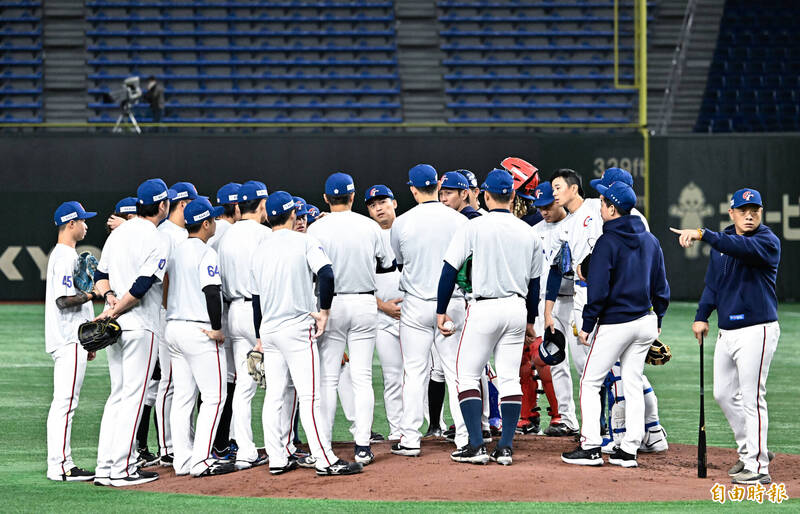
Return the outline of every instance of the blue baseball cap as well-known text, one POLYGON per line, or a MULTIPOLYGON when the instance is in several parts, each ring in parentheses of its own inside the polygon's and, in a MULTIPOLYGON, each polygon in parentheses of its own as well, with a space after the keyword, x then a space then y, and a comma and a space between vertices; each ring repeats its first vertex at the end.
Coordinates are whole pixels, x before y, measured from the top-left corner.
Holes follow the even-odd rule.
POLYGON ((126 197, 119 201, 115 206, 114 212, 122 214, 135 214, 137 211, 136 206, 137 202, 137 198, 133 197, 126 197))
POLYGON ((61 204, 56 210, 54 214, 54 221, 56 226, 60 226, 72 220, 78 219, 82 220, 91 218, 96 216, 96 212, 87 212, 79 202, 75 201, 69 201, 61 204))
POLYGON ((224 212, 224 208, 220 207, 213 207, 207 197, 203 196, 199 196, 185 207, 183 212, 186 226, 200 223, 207 219, 212 219, 218 217, 224 212))
POLYGON ((510 194, 513 190, 513 179, 508 171, 500 169, 493 169, 488 175, 481 187, 482 190, 497 194, 510 194))
POLYGON ((617 167, 613 167, 605 170, 600 179, 594 179, 590 181, 590 185, 597 190, 597 185, 609 186, 615 182, 622 182, 633 188, 633 179, 630 173, 623 169, 617 167))
POLYGON ((536 207, 544 207, 551 204, 555 201, 553 194, 553 191, 551 183, 546 181, 539 184, 535 189, 533 195, 533 205, 536 207))
POLYGON ((161 179, 148 179, 139 186, 137 190, 137 200, 140 205, 151 205, 162 201, 168 198, 168 189, 165 182, 161 179))
POLYGON ((469 190, 469 183, 467 178, 462 174, 456 171, 452 171, 450 172, 446 172, 443 176, 441 184, 441 188, 450 189, 465 190, 469 190))
POLYGON ((469 184, 470 188, 478 188, 478 182, 476 177, 474 173, 469 170, 463 169, 455 170, 462 174, 467 180, 469 184))
POLYGON ((318 218, 321 212, 319 208, 311 204, 307 204, 307 223, 310 224, 318 218))
POLYGON ((602 196, 608 200, 614 205, 626 211, 630 211, 636 204, 637 198, 633 189, 628 185, 623 182, 615 182, 609 186, 604 186, 599 184, 595 187, 602 196))
POLYGON ((177 197, 177 191, 171 188, 169 188, 168 191, 168 198, 172 203, 177 197))
POLYGON ((408 185, 416 187, 427 187, 436 184, 438 180, 437 172, 433 166, 426 164, 418 164, 410 169, 408 174, 409 178, 408 185))
POLYGON ((730 204, 732 208, 738 208, 747 205, 753 205, 762 206, 762 201, 760 193, 757 190, 749 188, 745 188, 737 191, 733 194, 730 204))
POLYGON ((308 210, 307 205, 305 201, 302 197, 294 196, 293 195, 293 199, 295 203, 296 214, 298 217, 308 215, 308 210))
POLYGON ((395 198, 392 191, 386 186, 381 184, 377 184, 366 190, 365 195, 365 202, 369 203, 370 200, 378 198, 388 198, 393 199, 395 198))
POLYGON ((263 182, 251 180, 244 183, 240 188, 238 194, 238 202, 250 201, 257 199, 266 199, 268 196, 268 191, 266 186, 263 182))
POLYGON ((216 199, 217 204, 223 205, 230 204, 234 204, 238 203, 238 196, 241 185, 240 183, 232 182, 226 184, 219 188, 216 199))
POLYGON ((342 196, 355 192, 355 188, 353 179, 349 174, 338 172, 329 176, 325 184, 325 194, 329 196, 342 196))
POLYGON ((266 204, 266 210, 269 217, 273 217, 278 216, 295 209, 295 200, 288 192, 282 191, 277 191, 268 197, 266 204))
POLYGON ((174 184, 169 188, 175 191, 175 197, 169 200, 194 200, 198 198, 198 194, 196 188, 192 183, 188 182, 178 182, 174 184))

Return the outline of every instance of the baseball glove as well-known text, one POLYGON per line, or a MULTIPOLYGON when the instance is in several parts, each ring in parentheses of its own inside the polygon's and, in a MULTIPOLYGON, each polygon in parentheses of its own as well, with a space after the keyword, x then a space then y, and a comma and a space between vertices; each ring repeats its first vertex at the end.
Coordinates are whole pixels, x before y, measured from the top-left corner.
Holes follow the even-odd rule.
POLYGON ((671 351, 669 346, 656 339, 648 351, 646 358, 646 363, 653 365, 665 365, 672 357, 671 351))
POLYGON ((107 318, 102 320, 85 322, 80 325, 78 329, 78 335, 79 341, 83 348, 88 352, 95 352, 115 343, 118 341, 121 335, 121 328, 117 321, 111 318, 107 318))
POLYGON ((252 350, 247 353, 247 363, 248 373, 262 390, 266 388, 266 382, 263 361, 263 352, 252 350))
POLYGON ((82 252, 76 262, 73 272, 73 282, 76 288, 86 293, 92 291, 94 284, 94 274, 97 268, 98 262, 96 258, 92 254, 88 252, 82 252))
POLYGON ((472 291, 471 277, 472 273, 472 255, 470 255, 458 271, 456 279, 456 283, 463 291, 467 293, 471 293, 472 291))

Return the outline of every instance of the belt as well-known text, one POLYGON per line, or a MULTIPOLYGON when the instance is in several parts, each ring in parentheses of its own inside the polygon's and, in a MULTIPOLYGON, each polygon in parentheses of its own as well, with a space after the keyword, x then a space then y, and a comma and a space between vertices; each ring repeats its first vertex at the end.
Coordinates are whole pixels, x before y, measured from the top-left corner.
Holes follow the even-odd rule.
POLYGON ((232 298, 231 303, 234 302, 235 302, 240 300, 246 302, 251 302, 253 298, 243 297, 232 298))
POLYGON ((581 286, 584 287, 588 287, 586 282, 582 280, 575 280, 575 285, 581 286))
POLYGON ((515 294, 505 297, 476 297, 475 300, 476 301, 492 300, 510 298, 514 297, 525 298, 521 295, 516 293, 515 294))
POLYGON ((373 290, 374 291, 354 292, 348 292, 334 293, 333 296, 342 295, 374 295, 375 291, 373 290))

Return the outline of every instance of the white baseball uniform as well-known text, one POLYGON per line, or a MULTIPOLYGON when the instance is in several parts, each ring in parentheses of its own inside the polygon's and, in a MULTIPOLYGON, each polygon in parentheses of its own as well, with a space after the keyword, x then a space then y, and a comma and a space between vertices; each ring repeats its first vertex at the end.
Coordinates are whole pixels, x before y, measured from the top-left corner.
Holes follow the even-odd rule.
POLYGON ((167 269, 170 279, 167 309, 167 322, 165 334, 170 353, 174 385, 173 405, 170 422, 172 430, 174 453, 173 465, 176 475, 190 474, 197 476, 213 464, 212 451, 213 442, 227 393, 226 382, 227 363, 223 345, 211 339, 201 330, 211 330, 212 326, 203 289, 208 286, 221 286, 216 252, 199 238, 192 237, 176 246, 167 269), (203 396, 193 435, 192 420, 198 392, 203 396))
MULTIPOLYGON (((160 320, 156 334, 157 346, 157 356, 161 372, 161 378, 159 382, 155 406, 160 456, 173 455, 173 447, 170 422, 174 390, 174 380, 170 362, 171 356, 165 336, 166 318, 166 309, 162 307, 159 314, 160 320)), ((158 226, 158 230, 167 243, 170 253, 174 250, 176 246, 188 238, 188 233, 185 228, 179 226, 167 219, 158 226)), ((163 284, 159 283, 152 286, 163 298, 163 284)))
MULTIPOLYGON (((381 311, 378 311, 378 318, 376 342, 376 348, 382 369, 384 390, 384 403, 389 429, 389 439, 398 439, 400 435, 401 418, 402 414, 403 358, 400 342, 399 325, 399 320, 393 318, 381 311)), ((399 289, 400 272, 396 270, 391 272, 376 275, 376 297, 384 301, 403 297, 399 289)), ((390 235, 390 229, 381 230, 385 249, 391 252, 390 235)), ((393 251, 390 260, 394 260, 393 251)))
POLYGON ((387 269, 392 267, 391 251, 385 247, 380 227, 371 219, 351 211, 333 212, 318 220, 308 228, 308 233, 320 241, 325 252, 332 262, 335 278, 335 291, 327 328, 319 343, 322 378, 322 403, 329 424, 326 434, 330 439, 337 406, 337 389, 342 357, 347 345, 356 406, 356 446, 370 446, 374 404, 374 394, 372 386, 372 363, 376 337, 378 316, 374 293, 376 289, 376 267, 387 269))
MULTIPOLYGON (((236 382, 237 370, 234 356, 233 345, 229 337, 228 319, 229 315, 229 302, 227 298, 223 308, 223 328, 226 338, 224 346, 226 354, 228 367, 227 374, 227 382, 231 384, 236 382)), ((219 217, 216 221, 216 230, 214 235, 208 240, 207 244, 217 252, 219 257, 219 244, 222 237, 233 224, 228 221, 219 217)), ((230 439, 235 439, 235 435, 232 425, 230 439)))
POLYGON ((284 441, 281 420, 284 416, 291 419, 292 413, 277 415, 284 407, 283 391, 288 387, 289 379, 294 383, 300 405, 300 418, 308 440, 309 448, 319 470, 335 464, 338 459, 332 451, 327 427, 329 423, 321 406, 321 389, 320 354, 317 341, 313 336, 315 323, 310 313, 316 311, 316 298, 314 294, 313 275, 330 262, 317 239, 309 235, 285 229, 270 233, 265 237, 252 255, 250 295, 258 295, 263 319, 259 329, 264 355, 264 368, 268 383, 264 400, 263 429, 270 467, 275 468, 287 466, 288 454, 284 441))
POLYGON ((531 231, 530 226, 507 211, 491 211, 486 215, 474 219, 456 231, 445 254, 444 261, 457 269, 472 255, 472 294, 457 351, 456 367, 458 392, 461 402, 480 394, 480 376, 493 353, 500 403, 521 403, 522 393, 519 378, 527 315, 526 298, 530 280, 538 278, 542 272, 542 253, 541 240, 531 231))
POLYGON ((421 435, 420 428, 424 419, 424 399, 427 395, 427 378, 430 374, 429 358, 434 345, 441 360, 448 388, 450 411, 456 428, 455 441, 459 448, 468 443, 468 435, 458 403, 455 372, 457 342, 460 336, 466 314, 463 296, 455 292, 447 311, 456 326, 456 333, 446 338, 437 328, 436 304, 438 280, 441 274, 443 258, 452 234, 468 221, 464 215, 436 201, 419 204, 397 218, 391 229, 391 245, 398 264, 403 266, 400 281, 400 290, 404 292, 400 323, 400 338, 402 346, 404 378, 401 446, 408 448, 420 448, 421 435))
MULTIPOLYGON (((117 318, 123 331, 119 342, 106 348, 111 386, 110 394, 105 406, 100 427, 96 473, 96 477, 124 478, 136 472, 135 465, 138 457, 135 446, 136 433, 141 417, 145 393, 155 364, 157 342, 154 335, 158 331, 162 298, 160 288, 151 287, 136 305, 117 318)), ((151 221, 141 218, 133 218, 122 224, 110 234, 103 248, 98 270, 109 275, 110 288, 121 298, 132 286, 138 277, 155 277, 157 283, 163 279, 169 254, 169 246, 151 221)))
MULTIPOLYGON (((554 391, 558 402, 558 410, 564 424, 569 428, 575 430, 579 429, 573 396, 573 386, 570 368, 570 353, 574 355, 579 349, 580 344, 572 328, 572 300, 574 293, 574 282, 567 278, 562 278, 561 287, 557 298, 554 303, 552 314, 556 329, 563 333, 567 343, 568 348, 565 353, 565 358, 561 363, 550 367, 554 391)), ((560 246, 559 234, 561 230, 560 225, 566 220, 562 220, 554 223, 540 222, 532 227, 534 234, 540 238, 542 245, 543 269, 540 281, 540 293, 539 314, 536 319, 535 330, 537 335, 544 335, 544 310, 547 278, 554 260, 558 253, 560 246)))
POLYGON ((76 410, 85 374, 88 353, 78 343, 78 328, 80 324, 94 318, 92 303, 88 302, 78 306, 59 309, 55 302, 58 298, 76 295, 78 290, 73 283, 73 271, 78 255, 74 248, 64 244, 57 244, 49 255, 46 279, 45 320, 45 345, 54 362, 53 381, 53 396, 47 420, 47 477, 53 480, 58 480, 75 466, 71 452, 71 433, 73 417, 76 410))

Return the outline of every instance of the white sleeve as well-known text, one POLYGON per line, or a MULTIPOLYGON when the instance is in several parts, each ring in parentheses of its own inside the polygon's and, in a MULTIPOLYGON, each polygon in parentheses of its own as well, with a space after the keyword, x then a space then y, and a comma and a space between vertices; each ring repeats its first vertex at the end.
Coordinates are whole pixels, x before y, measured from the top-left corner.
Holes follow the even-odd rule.
POLYGON ((397 262, 397 264, 403 264, 403 254, 400 250, 400 230, 402 227, 397 223, 396 219, 389 230, 389 243, 392 248, 392 253, 394 253, 394 258, 397 262))
POLYGON ((331 265, 331 261, 326 254, 319 240, 312 236, 307 236, 306 247, 306 258, 309 267, 314 274, 317 274, 320 269, 327 265, 331 265))
POLYGON ((153 276, 162 281, 166 271, 167 260, 170 252, 168 241, 163 237, 153 238, 151 246, 146 252, 146 256, 144 261, 137 271, 136 277, 143 276, 148 277, 153 276))
POLYGON ((456 269, 459 269, 471 254, 473 250, 472 245, 472 240, 470 227, 474 226, 474 224, 464 223, 453 235, 449 245, 444 255, 444 261, 451 265, 456 269))
POLYGON ((197 271, 199 275, 200 287, 202 289, 210 285, 217 285, 221 286, 221 280, 219 272, 217 254, 212 248, 208 247, 200 260, 200 265, 197 271))
POLYGON ((644 224, 646 231, 650 232, 650 230, 648 222, 644 215, 637 209, 633 208, 631 212, 631 214, 638 216, 644 224))
POLYGON ((373 232, 375 241, 375 254, 382 268, 391 268, 394 258, 393 252, 390 246, 387 249, 386 243, 379 226, 375 224, 373 232))
POLYGON ((109 263, 110 255, 113 251, 115 236, 116 231, 112 231, 109 235, 103 247, 97 268, 100 272, 108 274, 109 267, 109 263))
POLYGON ((76 292, 73 279, 74 264, 74 260, 70 259, 61 258, 53 265, 53 274, 50 278, 54 294, 53 298, 57 299, 66 296, 74 296, 76 292))

